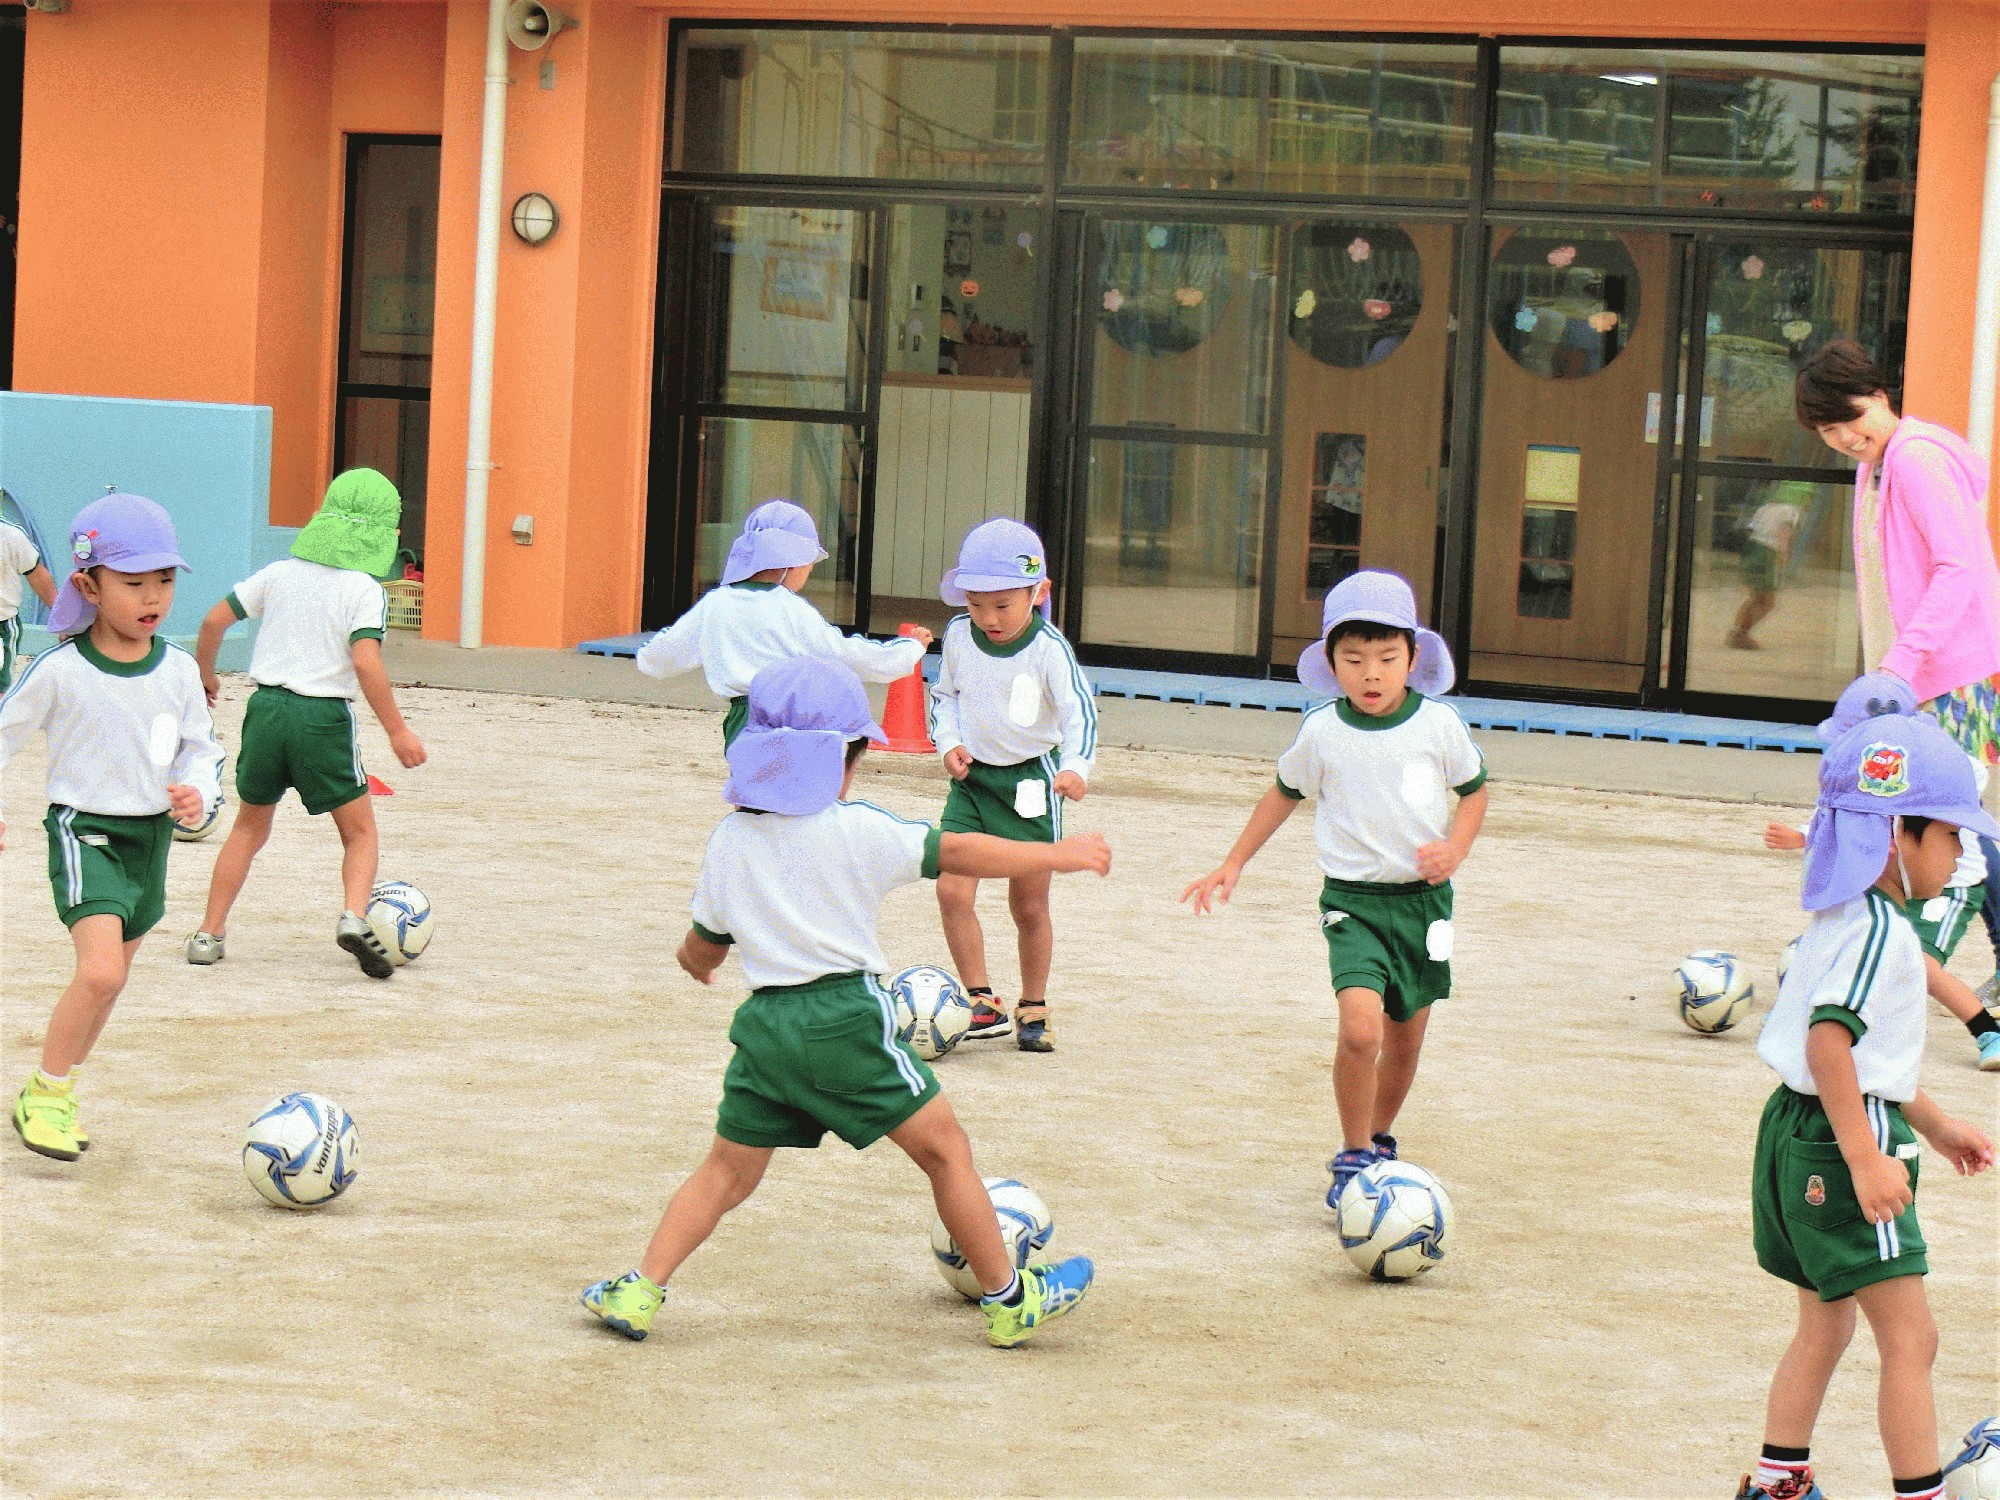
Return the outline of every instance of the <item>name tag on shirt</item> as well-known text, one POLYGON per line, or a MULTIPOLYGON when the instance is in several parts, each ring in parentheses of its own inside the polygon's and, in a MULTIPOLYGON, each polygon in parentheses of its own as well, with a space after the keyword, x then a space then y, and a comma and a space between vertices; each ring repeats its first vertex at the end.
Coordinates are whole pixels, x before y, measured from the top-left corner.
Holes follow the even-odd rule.
POLYGON ((1041 703, 1041 687, 1037 678, 1027 673, 1015 675, 1011 688, 1007 713, 1010 722, 1022 728, 1033 725, 1038 715, 1041 703))

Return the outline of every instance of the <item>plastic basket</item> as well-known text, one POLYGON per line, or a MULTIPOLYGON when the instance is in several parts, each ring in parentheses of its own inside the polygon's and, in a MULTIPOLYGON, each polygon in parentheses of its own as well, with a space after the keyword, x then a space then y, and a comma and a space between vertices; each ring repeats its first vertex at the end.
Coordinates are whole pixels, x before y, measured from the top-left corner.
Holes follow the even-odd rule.
POLYGON ((424 583, 420 580, 394 580, 383 585, 387 600, 386 624, 390 629, 422 630, 422 606, 424 583))

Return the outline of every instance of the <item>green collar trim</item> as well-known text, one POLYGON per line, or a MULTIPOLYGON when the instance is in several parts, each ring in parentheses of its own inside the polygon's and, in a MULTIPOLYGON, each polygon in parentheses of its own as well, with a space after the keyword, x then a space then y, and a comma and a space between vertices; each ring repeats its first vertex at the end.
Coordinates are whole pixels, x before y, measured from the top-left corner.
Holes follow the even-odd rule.
POLYGON ((136 677, 145 675, 155 669, 164 657, 166 648, 165 643, 155 636, 146 655, 135 661, 120 661, 104 655, 90 639, 87 630, 71 638, 82 656, 94 667, 110 675, 121 677, 136 677))
POLYGON ((769 591, 781 587, 781 583, 770 581, 762 581, 746 580, 727 585, 728 588, 756 592, 769 591))
POLYGON ((1011 657, 1026 649, 1047 625, 1038 609, 1031 609, 1029 624, 1009 642, 995 644, 967 615, 969 632, 976 646, 985 654, 999 658, 1011 657))
POLYGON ((1374 731, 1391 729, 1404 723, 1412 717, 1424 701, 1423 695, 1411 689, 1402 704, 1392 712, 1382 715, 1371 715, 1354 708, 1345 697, 1334 700, 1336 711, 1343 723, 1358 729, 1374 731))

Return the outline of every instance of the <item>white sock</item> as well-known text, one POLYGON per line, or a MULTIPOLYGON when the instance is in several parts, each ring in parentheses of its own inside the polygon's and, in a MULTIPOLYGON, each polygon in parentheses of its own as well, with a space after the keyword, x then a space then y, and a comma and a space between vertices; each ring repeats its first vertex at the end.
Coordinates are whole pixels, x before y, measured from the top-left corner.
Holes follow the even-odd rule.
POLYGON ((36 1081, 44 1088, 54 1090, 66 1089, 72 1086, 75 1080, 75 1068, 59 1076, 52 1075, 44 1069, 38 1067, 35 1074, 36 1081))
POLYGON ((1808 1460, 1773 1459, 1769 1457, 1760 1457, 1756 1473, 1757 1484, 1768 1487, 1788 1478, 1797 1478, 1809 1468, 1808 1460))
POLYGON ((982 1305, 994 1303, 1010 1304, 1019 1298, 1021 1290, 1021 1281, 1018 1271, 1013 1274, 1007 1287, 996 1293, 983 1294, 981 1299, 982 1305))

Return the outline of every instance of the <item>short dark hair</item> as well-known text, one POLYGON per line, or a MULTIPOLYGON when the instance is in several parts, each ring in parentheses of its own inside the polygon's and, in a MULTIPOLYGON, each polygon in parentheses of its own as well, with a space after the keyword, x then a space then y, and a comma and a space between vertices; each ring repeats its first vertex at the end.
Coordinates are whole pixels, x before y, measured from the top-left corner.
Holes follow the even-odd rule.
POLYGON ((1903 831, 1913 838, 1921 842, 1934 819, 1928 816, 1911 814, 1901 815, 1901 826, 1903 831))
POLYGON ((868 746, 868 739, 864 736, 848 740, 845 749, 845 765, 846 769, 852 769, 868 746))
POLYGON ((1860 344, 1850 339, 1834 339, 1825 344, 1806 360, 1795 378, 1795 414, 1800 425, 1813 429, 1853 420, 1859 415, 1858 400, 1878 392, 1886 395, 1893 410, 1900 414, 1900 401, 1883 370, 1860 344))
POLYGON ((1415 633, 1411 630, 1374 621, 1357 619, 1339 622, 1327 634, 1325 643, 1329 656, 1342 640, 1350 637, 1367 642, 1383 641, 1399 638, 1403 640, 1413 661, 1416 649, 1415 633))

